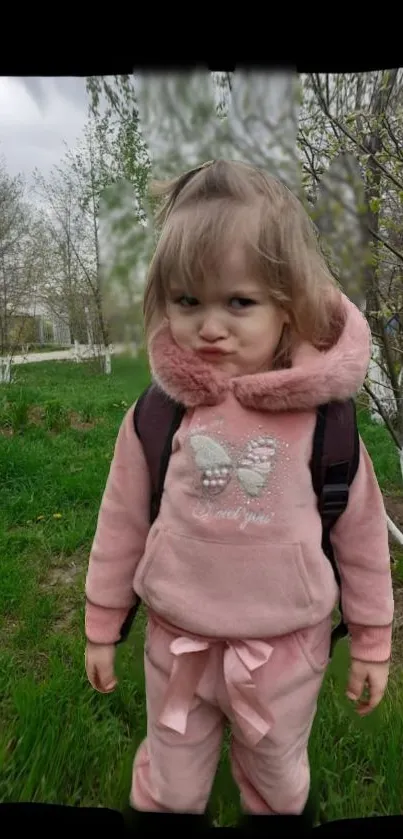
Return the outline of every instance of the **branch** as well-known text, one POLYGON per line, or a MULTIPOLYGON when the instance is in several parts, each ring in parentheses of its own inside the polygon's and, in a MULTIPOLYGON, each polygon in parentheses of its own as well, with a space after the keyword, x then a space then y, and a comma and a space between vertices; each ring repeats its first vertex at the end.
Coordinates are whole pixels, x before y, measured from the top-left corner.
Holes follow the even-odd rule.
MULTIPOLYGON (((314 88, 322 104, 323 109, 331 124, 336 126, 345 136, 365 154, 369 154, 368 148, 343 125, 338 118, 331 114, 323 96, 320 84, 320 82, 315 81, 314 74, 310 74, 314 88)), ((403 189, 403 183, 398 181, 374 155, 372 155, 374 164, 401 192, 403 189)))
POLYGON ((386 127, 388 133, 395 147, 396 153, 396 157, 401 161, 403 160, 403 156, 400 143, 393 130, 391 126, 390 121, 385 113, 383 121, 386 127))
POLYGON ((368 394, 373 401, 377 408, 380 415, 397 447, 400 453, 402 449, 402 445, 385 411, 384 411, 380 401, 374 393, 367 383, 364 383, 364 389, 368 394))
POLYGON ((394 246, 390 244, 381 236, 377 233, 368 225, 366 225, 369 233, 378 241, 385 246, 385 248, 395 255, 399 260, 403 262, 403 253, 397 250, 394 246))

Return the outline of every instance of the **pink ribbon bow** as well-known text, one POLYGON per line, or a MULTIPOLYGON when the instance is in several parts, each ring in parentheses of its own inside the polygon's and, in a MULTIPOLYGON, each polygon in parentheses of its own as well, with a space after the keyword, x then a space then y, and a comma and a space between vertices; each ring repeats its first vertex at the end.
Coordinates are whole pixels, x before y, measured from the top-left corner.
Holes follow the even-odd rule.
MULTIPOLYGON (((251 746, 255 746, 269 731, 273 721, 270 713, 261 702, 257 694, 257 689, 253 676, 254 672, 268 662, 274 649, 265 641, 235 641, 226 643, 223 656, 223 671, 230 704, 235 718, 246 740, 251 746)), ((188 637, 178 637, 171 643, 170 650, 175 657, 164 706, 160 719, 161 724, 181 734, 186 732, 188 716, 193 698, 207 662, 209 654, 214 643, 208 640, 199 640, 188 637)))

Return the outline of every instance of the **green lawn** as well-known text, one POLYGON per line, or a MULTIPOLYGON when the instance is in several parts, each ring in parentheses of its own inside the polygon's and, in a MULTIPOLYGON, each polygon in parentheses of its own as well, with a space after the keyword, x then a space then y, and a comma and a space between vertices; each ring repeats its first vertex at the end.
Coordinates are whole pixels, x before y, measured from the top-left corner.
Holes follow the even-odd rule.
MULTIPOLYGON (((114 374, 110 378, 99 376, 91 366, 52 362, 19 367, 15 384, 0 389, 0 474, 1 496, 0 523, 0 801, 30 800, 86 805, 126 806, 130 782, 132 757, 146 727, 142 661, 142 619, 137 624, 127 644, 118 650, 119 689, 112 696, 101 697, 88 686, 84 669, 83 592, 89 548, 118 427, 126 409, 149 381, 145 360, 114 359, 114 374)), ((387 700, 369 720, 359 721, 343 698, 347 651, 340 645, 323 689, 311 744, 314 787, 320 792, 323 816, 329 818, 403 812, 403 696, 398 669, 394 675, 387 700)), ((375 461, 378 477, 386 492, 400 487, 398 464, 387 433, 360 416, 362 434, 375 461)), ((231 823, 237 815, 237 795, 229 774, 225 748, 214 792, 214 807, 221 823, 231 823)), ((396 576, 401 576, 400 559, 397 555, 396 576)))

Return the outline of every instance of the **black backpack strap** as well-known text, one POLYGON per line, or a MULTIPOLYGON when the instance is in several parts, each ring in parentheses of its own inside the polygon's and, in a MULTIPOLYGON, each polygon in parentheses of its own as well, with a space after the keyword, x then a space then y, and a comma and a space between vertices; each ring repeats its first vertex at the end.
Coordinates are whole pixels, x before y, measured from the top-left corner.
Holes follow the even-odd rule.
POLYGON ((357 424, 355 403, 352 399, 342 403, 329 403, 318 408, 316 425, 313 444, 313 453, 311 465, 314 490, 318 498, 319 509, 325 530, 330 530, 347 507, 349 495, 349 488, 355 477, 359 463, 359 437, 357 424))
MULTIPOLYGON (((355 401, 351 399, 342 403, 329 403, 318 408, 311 464, 313 486, 318 499, 318 507, 322 521, 322 549, 331 563, 338 586, 342 584, 331 541, 331 530, 348 505, 350 487, 357 472, 359 461, 359 437, 355 401)), ((332 638, 332 648, 338 639, 347 635, 347 630, 340 605, 341 621, 334 631, 332 638)))
MULTIPOLYGON (((153 382, 142 394, 136 402, 133 415, 134 430, 143 448, 151 480, 150 525, 154 522, 158 515, 168 466, 171 453, 173 436, 179 427, 186 409, 172 400, 153 382)), ((121 630, 119 643, 125 642, 141 603, 139 599, 129 612, 121 630)))
POLYGON ((152 492, 150 504, 150 525, 154 522, 158 514, 171 452, 173 438, 181 423, 185 410, 183 406, 173 402, 156 384, 151 384, 138 400, 136 404, 133 417, 135 431, 142 445, 150 475, 152 492))

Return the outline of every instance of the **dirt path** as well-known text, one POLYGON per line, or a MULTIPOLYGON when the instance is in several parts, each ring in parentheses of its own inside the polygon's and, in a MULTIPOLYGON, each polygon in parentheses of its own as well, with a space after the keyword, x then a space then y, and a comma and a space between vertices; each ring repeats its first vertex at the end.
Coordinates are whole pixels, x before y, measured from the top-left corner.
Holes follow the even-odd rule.
MULTIPOLYGON (((41 361, 64 360, 75 360, 76 351, 74 347, 69 348, 71 349, 53 351, 40 353, 28 353, 24 355, 17 355, 13 357, 12 362, 13 365, 18 365, 28 363, 36 363, 41 361)), ((87 345, 79 345, 79 353, 82 358, 87 358, 91 357, 91 351, 87 345)), ((118 344, 110 348, 111 354, 119 354, 125 351, 126 347, 122 344, 118 344)))

